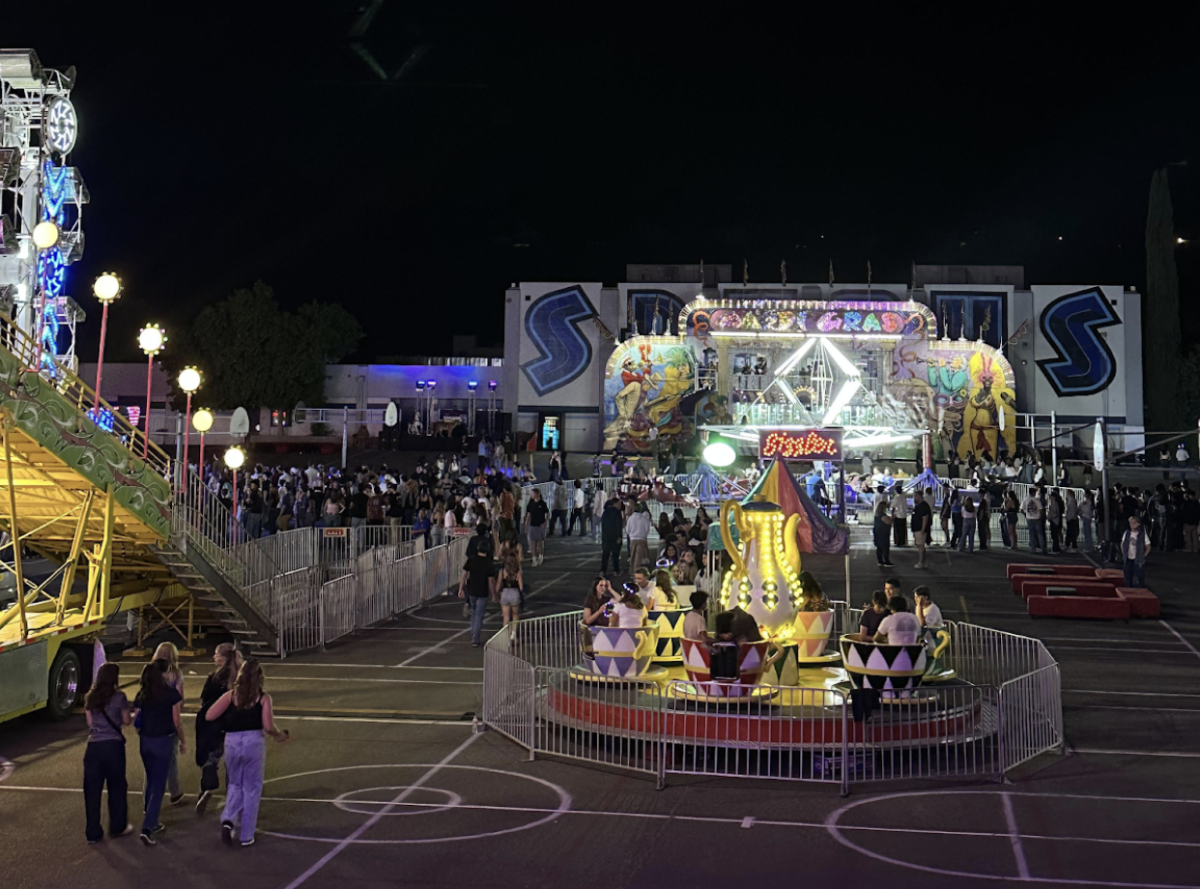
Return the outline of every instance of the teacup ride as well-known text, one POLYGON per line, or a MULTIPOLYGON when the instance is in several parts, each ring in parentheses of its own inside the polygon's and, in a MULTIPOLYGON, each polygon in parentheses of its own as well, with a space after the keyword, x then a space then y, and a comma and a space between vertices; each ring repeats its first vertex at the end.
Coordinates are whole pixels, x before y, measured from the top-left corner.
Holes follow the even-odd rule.
MULTIPOLYGON (((843 664, 853 688, 874 690, 880 693, 881 702, 907 701, 914 699, 924 680, 928 667, 927 649, 923 639, 909 645, 900 645, 859 641, 858 636, 842 635, 840 641, 843 664)), ((936 652, 941 652, 949 643, 949 636, 945 633, 945 638, 936 652)))
POLYGON ((682 639, 683 663, 689 682, 671 685, 671 693, 683 698, 700 702, 731 704, 764 698, 771 698, 778 694, 778 688, 762 684, 764 675, 782 656, 783 652, 767 641, 750 642, 737 644, 737 661, 736 676, 713 677, 711 645, 703 640, 682 639))
POLYGON ((811 612, 797 611, 790 638, 797 643, 796 661, 802 667, 818 667, 838 662, 842 658, 839 651, 826 651, 834 623, 835 612, 830 610, 811 612))
POLYGON ((951 637, 948 629, 943 628, 935 630, 927 630, 922 640, 927 645, 927 661, 926 671, 923 678, 923 683, 933 683, 946 681, 956 678, 956 671, 950 667, 944 658, 944 654, 951 644, 951 637), (932 652, 928 652, 930 646, 934 647, 932 652))
POLYGON ((678 666, 683 664, 682 642, 684 617, 692 609, 688 607, 671 610, 648 610, 647 615, 648 623, 657 627, 657 638, 655 652, 653 659, 654 663, 667 666, 678 666))
POLYGON ((667 681, 667 669, 653 665, 658 633, 658 625, 651 624, 633 628, 625 628, 580 624, 581 649, 584 657, 584 664, 571 668, 570 673, 575 680, 595 682, 667 681))

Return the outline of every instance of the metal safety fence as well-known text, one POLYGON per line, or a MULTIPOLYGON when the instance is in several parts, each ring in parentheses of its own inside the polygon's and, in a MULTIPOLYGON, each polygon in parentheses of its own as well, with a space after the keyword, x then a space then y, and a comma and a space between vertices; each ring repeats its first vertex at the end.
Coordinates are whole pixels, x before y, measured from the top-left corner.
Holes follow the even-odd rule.
MULTIPOLYGON (((957 680, 892 698, 859 693, 844 682, 811 688, 705 682, 703 690, 693 681, 594 678, 581 666, 580 612, 522 620, 499 631, 485 646, 483 722, 526 748, 531 758, 541 754, 652 775, 661 787, 669 774, 799 781, 838 784, 845 793, 853 783, 910 779, 995 779, 1039 754, 1063 747, 1061 696, 1057 664, 1040 641, 969 624, 948 624, 952 642, 942 667, 956 671, 957 680)), ((861 611, 838 604, 831 638, 856 630, 861 611)))

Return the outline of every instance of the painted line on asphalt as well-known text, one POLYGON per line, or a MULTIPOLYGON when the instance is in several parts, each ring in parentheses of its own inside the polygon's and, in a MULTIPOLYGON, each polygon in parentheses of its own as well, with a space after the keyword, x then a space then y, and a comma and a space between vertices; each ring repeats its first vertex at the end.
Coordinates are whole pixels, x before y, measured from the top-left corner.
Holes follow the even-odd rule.
POLYGON ((1030 875, 1023 844, 1010 797, 1008 793, 1000 793, 1005 819, 1009 834, 1018 873, 1022 879, 1029 879, 1030 875))
POLYGON ((1102 755, 1173 758, 1200 759, 1200 752, 1168 751, 1150 751, 1119 749, 1104 749, 1071 747, 1071 753, 1082 755, 1102 755))
POLYGON ((1108 646, 1052 646, 1050 648, 1066 653, 1088 651, 1099 651, 1114 655, 1128 655, 1139 656, 1145 654, 1171 654, 1192 656, 1193 652, 1177 649, 1121 649, 1108 646))
POLYGON ((1098 695, 1126 696, 1159 698, 1163 697, 1172 698, 1200 698, 1200 694, 1156 692, 1122 691, 1104 690, 1072 689, 1062 689, 1063 692, 1098 695))
POLYGON ((1095 709, 1125 711, 1134 711, 1146 713, 1193 713, 1200 714, 1200 708, 1170 708, 1149 706, 1145 707, 1093 704, 1080 704, 1076 705, 1067 705, 1068 708, 1076 710, 1083 709, 1095 709))
POLYGON ((1170 632, 1198 658, 1200 658, 1200 650, 1198 650, 1172 626, 1163 619, 1158 622, 1170 632))
MULTIPOLYGON (((318 872, 330 861, 360 837, 390 811, 389 806, 381 809, 369 818, 347 837, 335 846, 307 870, 289 884, 285 889, 296 889, 318 872)), ((473 733, 461 744, 391 801, 394 806, 404 801, 482 735, 473 733)))

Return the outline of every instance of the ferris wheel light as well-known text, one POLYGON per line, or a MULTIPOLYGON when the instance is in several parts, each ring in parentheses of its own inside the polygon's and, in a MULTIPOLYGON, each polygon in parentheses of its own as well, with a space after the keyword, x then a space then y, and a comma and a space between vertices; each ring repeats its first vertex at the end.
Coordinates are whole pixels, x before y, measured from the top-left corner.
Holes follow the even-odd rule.
POLYGON ((96 280, 93 287, 94 296, 103 303, 108 303, 118 298, 122 290, 120 279, 114 274, 110 272, 104 272, 96 280))
POLYGON ((730 445, 721 441, 708 444, 703 451, 703 459, 713 467, 722 468, 730 465, 736 460, 736 453, 730 445))
POLYGON ((60 96, 52 100, 47 109, 46 120, 46 143, 52 150, 61 154, 68 154, 75 145, 78 131, 77 115, 73 105, 67 98, 60 96))
POLYGON ((186 393, 192 393, 199 389, 202 381, 200 372, 194 367, 188 366, 181 371, 178 378, 178 382, 181 389, 186 393))
POLYGON ((139 332, 138 339, 139 346, 146 355, 154 355, 161 351, 167 340, 164 330, 156 325, 151 324, 146 326, 139 332))
POLYGON ((59 230, 57 225, 53 221, 47 220, 40 223, 34 227, 32 235, 35 246, 40 250, 47 250, 53 247, 58 243, 59 235, 59 230))

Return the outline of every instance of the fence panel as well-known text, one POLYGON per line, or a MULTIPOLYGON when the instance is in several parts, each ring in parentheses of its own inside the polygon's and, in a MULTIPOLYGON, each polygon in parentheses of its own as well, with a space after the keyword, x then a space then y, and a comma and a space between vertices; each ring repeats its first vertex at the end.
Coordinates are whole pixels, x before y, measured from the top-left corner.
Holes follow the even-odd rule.
POLYGON ((320 621, 322 646, 353 633, 357 622, 357 610, 356 593, 359 579, 352 574, 324 583, 320 592, 320 621))
POLYGON ((321 576, 319 568, 307 568, 280 576, 272 581, 270 597, 274 607, 274 620, 278 629, 280 656, 285 657, 289 653, 318 647, 322 644, 320 599, 321 589, 321 576))
MULTIPOLYGON (((623 769, 658 775, 660 770, 663 691, 657 683, 637 680, 618 683, 576 681, 566 669, 541 667, 535 670, 534 700, 540 717, 534 725, 533 752, 623 769)), ((513 645, 517 650, 523 650, 525 626, 519 626, 513 645)))
POLYGON ((532 753, 534 741, 535 703, 535 668, 511 653, 511 630, 513 625, 508 625, 485 643, 484 687, 483 694, 483 720, 486 725, 510 738, 532 753))
POLYGON ((1050 664, 1031 673, 1006 682, 1000 689, 1000 735, 1004 771, 1008 771, 1042 753, 1062 746, 1063 739, 1060 672, 1057 664, 1050 664))
POLYGON ((667 689, 668 704, 663 711, 664 773, 730 777, 767 778, 798 781, 843 782, 845 771, 846 707, 843 693, 810 688, 772 688, 757 685, 754 695, 735 704, 712 706, 718 687, 723 693, 745 694, 746 686, 734 683, 712 682, 702 684, 705 694, 698 694, 699 686, 683 682, 671 682, 667 689))

